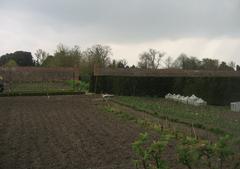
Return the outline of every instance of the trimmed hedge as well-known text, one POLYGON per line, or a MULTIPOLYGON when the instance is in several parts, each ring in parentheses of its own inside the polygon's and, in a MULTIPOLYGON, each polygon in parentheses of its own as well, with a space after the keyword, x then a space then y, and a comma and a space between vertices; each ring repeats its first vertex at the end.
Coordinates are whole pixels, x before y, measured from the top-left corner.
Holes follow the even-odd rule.
POLYGON ((78 95, 85 94, 85 92, 78 92, 70 91, 66 91, 64 92, 48 92, 50 93, 42 92, 21 92, 23 93, 17 92, 6 93, 2 93, 1 92, 0 97, 21 96, 50 96, 65 95, 78 95))
POLYGON ((240 78, 236 78, 210 77, 178 77, 174 78, 170 77, 127 77, 105 76, 99 76, 97 77, 92 77, 91 81, 90 90, 99 93, 111 93, 116 95, 139 96, 149 96, 164 97, 167 93, 171 93, 180 94, 185 96, 189 96, 193 94, 206 100, 208 104, 217 105, 229 105, 230 102, 236 101, 240 101, 240 78))

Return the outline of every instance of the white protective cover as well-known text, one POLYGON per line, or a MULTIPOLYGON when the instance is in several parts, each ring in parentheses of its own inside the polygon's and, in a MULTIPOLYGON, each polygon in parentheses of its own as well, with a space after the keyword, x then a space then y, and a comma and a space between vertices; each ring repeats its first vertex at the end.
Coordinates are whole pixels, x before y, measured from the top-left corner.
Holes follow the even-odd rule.
MULTIPOLYGON (((165 97, 167 99, 179 102, 186 104, 188 104, 198 106, 203 106, 207 105, 207 102, 200 98, 199 98, 193 94, 191 97, 187 96, 186 97, 184 96, 173 94, 168 93, 165 97)), ((239 106, 239 112, 240 110, 240 104, 239 106)), ((232 108, 232 105, 231 106, 232 108)), ((234 105, 233 106, 234 108, 234 105)))
POLYGON ((230 104, 231 110, 231 111, 238 112, 240 112, 240 102, 233 102, 230 104))

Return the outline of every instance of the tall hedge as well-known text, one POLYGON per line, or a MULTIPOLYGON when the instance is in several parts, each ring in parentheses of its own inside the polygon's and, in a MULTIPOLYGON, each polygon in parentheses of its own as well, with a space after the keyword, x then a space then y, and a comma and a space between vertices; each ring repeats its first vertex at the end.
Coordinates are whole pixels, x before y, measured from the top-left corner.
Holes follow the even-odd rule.
POLYGON ((118 95, 139 96, 153 96, 164 97, 167 93, 171 93, 180 94, 185 96, 189 96, 193 94, 206 100, 208 104, 217 105, 227 105, 233 101, 240 101, 240 78, 204 77, 205 78, 193 77, 133 77, 99 76, 97 77, 93 77, 91 83, 91 90, 100 93, 110 93, 118 95))

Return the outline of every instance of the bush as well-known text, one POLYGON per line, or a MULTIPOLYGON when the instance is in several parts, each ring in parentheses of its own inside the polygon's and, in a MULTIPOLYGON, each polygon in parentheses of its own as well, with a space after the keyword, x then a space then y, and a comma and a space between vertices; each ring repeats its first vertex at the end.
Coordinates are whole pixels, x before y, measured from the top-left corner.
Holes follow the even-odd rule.
POLYGON ((89 91, 89 83, 83 81, 75 80, 70 80, 66 82, 76 91, 82 91, 86 92, 89 91))

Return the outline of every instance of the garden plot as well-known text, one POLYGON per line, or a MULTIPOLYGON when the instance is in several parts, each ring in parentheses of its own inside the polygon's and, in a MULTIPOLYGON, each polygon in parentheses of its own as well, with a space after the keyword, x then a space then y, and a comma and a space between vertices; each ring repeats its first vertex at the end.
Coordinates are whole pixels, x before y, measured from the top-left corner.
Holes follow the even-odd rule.
MULTIPOLYGON (((84 169, 125 169, 134 168, 133 159, 139 159, 132 148, 133 144, 138 142, 138 137, 140 133, 148 132, 150 137, 157 140, 163 135, 155 130, 159 128, 159 124, 165 124, 163 128, 173 127, 174 128, 181 128, 180 132, 186 129, 186 133, 193 132, 192 127, 177 123, 183 121, 188 122, 194 119, 199 123, 198 115, 196 117, 195 107, 170 101, 149 98, 127 97, 114 97, 112 100, 117 100, 130 106, 125 106, 117 104, 113 105, 111 99, 103 102, 102 96, 90 95, 86 96, 81 96, 19 97, 10 97, 0 98, 0 168, 7 169, 17 168, 19 169, 34 168, 55 169, 61 168, 73 169, 77 168, 84 169), (174 117, 179 120, 174 123, 165 123, 165 120, 159 120, 158 117, 164 112, 166 116, 170 112, 168 120, 174 117), (194 114, 188 114, 190 109, 194 114), (143 111, 136 110, 136 108, 141 109, 143 111)), ((232 121, 240 119, 234 112, 225 117, 223 113, 216 114, 218 110, 225 112, 226 108, 220 108, 218 109, 206 106, 199 109, 198 113, 203 113, 207 110, 214 118, 217 114, 222 118, 224 117, 226 121, 221 121, 226 127, 227 131, 231 131, 234 136, 239 135, 238 123, 234 126, 227 126, 232 121)), ((188 169, 178 161, 176 140, 172 140, 165 147, 166 149, 163 153, 163 159, 168 161, 171 169, 188 169)), ((205 129, 200 129, 195 127, 194 131, 199 137, 205 137, 205 129)), ((210 132, 206 130, 207 137, 214 141, 215 136, 212 137, 210 132)), ((199 119, 205 123, 200 123, 210 127, 206 117, 205 121, 199 119)), ((194 133, 190 134, 194 137, 194 133)))
POLYGON ((101 112, 98 108, 98 102, 94 101, 97 96, 51 96, 49 97, 12 97, 0 98, 0 169, 28 169, 26 168, 39 169, 74 169, 78 168, 83 169, 90 168, 94 169, 99 168, 105 169, 110 168, 133 168, 132 157, 131 144, 142 130, 138 127, 132 124, 124 123, 101 112))

